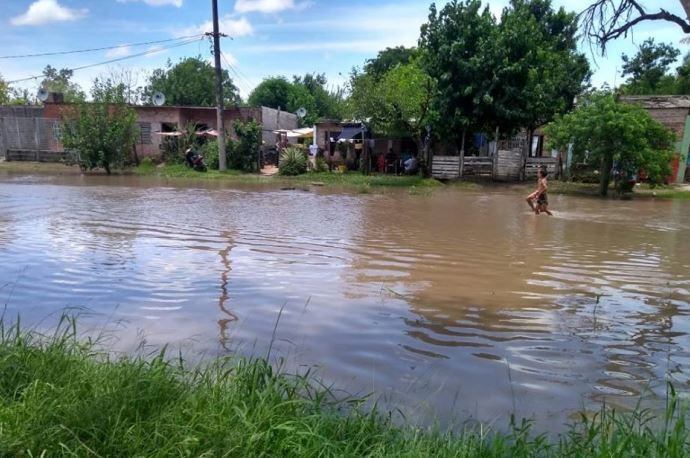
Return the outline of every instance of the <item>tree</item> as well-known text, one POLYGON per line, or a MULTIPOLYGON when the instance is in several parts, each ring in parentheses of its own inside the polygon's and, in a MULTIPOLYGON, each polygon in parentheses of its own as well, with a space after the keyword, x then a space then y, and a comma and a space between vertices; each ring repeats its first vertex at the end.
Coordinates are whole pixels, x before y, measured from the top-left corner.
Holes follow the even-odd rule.
POLYGON ((248 100, 249 105, 254 106, 263 106, 277 109, 288 110, 288 107, 292 93, 292 84, 284 77, 281 76, 277 77, 270 77, 263 80, 250 94, 248 100))
POLYGON ((280 109, 294 113, 300 108, 305 108, 307 112, 306 118, 300 120, 300 125, 311 125, 323 117, 335 118, 340 119, 342 110, 342 92, 329 92, 326 88, 327 81, 324 74, 307 74, 303 76, 293 76, 292 83, 283 77, 270 77, 265 79, 253 90, 248 99, 248 103, 253 106, 264 106, 276 109, 280 109))
POLYGON ((324 74, 316 74, 308 73, 303 76, 293 76, 293 84, 296 88, 295 102, 301 97, 305 98, 304 103, 295 105, 297 109, 303 105, 307 110, 307 115, 303 121, 303 125, 311 125, 323 118, 340 120, 343 116, 344 104, 343 93, 341 89, 331 90, 327 89, 327 80, 324 74), (311 98, 305 96, 300 86, 304 88, 311 98), (312 105, 312 110, 306 105, 312 105), (296 96, 301 93, 302 95, 296 96))
POLYGON ((400 64, 408 64, 420 54, 416 47, 408 48, 403 46, 399 46, 393 48, 389 47, 378 53, 376 58, 368 59, 364 67, 364 72, 377 78, 382 76, 395 67, 400 64))
POLYGON ((112 168, 117 168, 123 166, 129 153, 133 151, 136 139, 136 113, 126 103, 125 94, 121 86, 109 79, 95 80, 91 94, 94 102, 79 102, 64 116, 61 140, 65 149, 79 152, 83 167, 90 169, 103 167, 110 176, 112 168))
MULTIPOLYGON (((184 58, 174 65, 168 60, 166 69, 155 69, 149 78, 148 85, 144 88, 143 95, 144 100, 150 100, 155 92, 162 92, 165 96, 167 105, 196 106, 216 106, 215 77, 215 71, 213 66, 199 56, 184 58)), ((222 75, 223 96, 225 105, 237 105, 240 101, 238 90, 231 79, 227 70, 223 70, 222 75)))
POLYGON ((2 77, 2 75, 0 75, 0 105, 5 105, 10 103, 11 97, 11 91, 9 86, 2 77))
POLYGON ((58 70, 48 64, 43 71, 44 78, 41 83, 40 87, 50 92, 62 93, 65 102, 78 102, 85 99, 85 95, 79 85, 70 81, 73 75, 73 71, 68 69, 62 69, 58 70))
POLYGON ((690 33, 690 0, 677 0, 683 8, 685 13, 685 18, 676 15, 663 8, 650 12, 642 5, 640 0, 596 0, 580 14, 584 34, 590 41, 598 46, 603 54, 609 42, 622 36, 626 37, 636 25, 644 21, 665 21, 678 25, 685 34, 690 33))
POLYGON ((489 106, 493 103, 489 91, 493 76, 489 70, 492 65, 489 61, 491 48, 495 35, 496 23, 488 7, 482 8, 480 0, 450 0, 439 13, 434 3, 431 5, 428 21, 421 28, 420 46, 423 50, 423 67, 431 78, 436 81, 437 89, 434 106, 439 120, 436 131, 459 144, 463 151, 467 129, 482 123, 489 106))
POLYGON ((521 127, 531 130, 552 120, 557 113, 564 113, 572 108, 575 97, 582 92, 590 76, 589 65, 585 56, 577 50, 577 20, 575 14, 566 12, 563 8, 554 11, 550 0, 511 0, 510 5, 503 10, 501 21, 498 25, 494 46, 487 48, 494 52, 487 60, 487 66, 491 68, 493 75, 493 83, 488 92, 492 101, 486 116, 488 124, 494 121, 502 129, 510 131, 521 127))
POLYGON ((639 46, 637 54, 631 58, 624 54, 622 55, 623 65, 622 76, 629 76, 623 91, 630 94, 648 94, 673 93, 675 80, 672 75, 667 75, 668 68, 680 56, 680 51, 672 46, 664 43, 656 44, 652 38, 646 40, 639 46))
POLYGON ((435 82, 421 67, 416 60, 409 63, 396 66, 377 78, 377 75, 367 73, 361 74, 353 73, 351 80, 351 89, 350 102, 352 113, 355 119, 368 120, 369 128, 378 133, 382 133, 388 136, 404 136, 411 135, 421 153, 424 134, 432 116, 432 102, 435 91, 435 82))
POLYGON ((681 66, 678 67, 676 71, 677 73, 675 81, 675 94, 685 95, 690 94, 690 54, 686 54, 682 62, 681 66))
POLYGON ((599 167, 599 192, 603 197, 607 194, 614 164, 621 175, 618 184, 626 183, 625 176, 643 170, 652 184, 662 183, 670 174, 670 161, 673 155, 674 136, 672 132, 656 121, 642 107, 618 102, 610 92, 599 92, 587 96, 573 112, 557 118, 545 131, 551 147, 565 149, 572 143, 574 160, 599 167))

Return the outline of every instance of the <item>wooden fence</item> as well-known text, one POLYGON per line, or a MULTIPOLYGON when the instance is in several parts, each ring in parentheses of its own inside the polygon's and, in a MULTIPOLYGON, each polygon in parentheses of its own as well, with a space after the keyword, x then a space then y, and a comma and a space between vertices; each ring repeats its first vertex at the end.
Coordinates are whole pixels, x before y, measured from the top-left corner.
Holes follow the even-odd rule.
POLYGON ((438 179, 452 179, 459 178, 461 173, 460 171, 461 165, 460 160, 460 156, 434 156, 432 160, 432 177, 438 179))
POLYGON ((5 161, 23 161, 46 162, 59 162, 73 164, 77 162, 76 156, 72 153, 63 151, 35 150, 7 149, 5 153, 5 161))
POLYGON ((524 180, 536 180, 538 172, 541 168, 546 168, 547 172, 550 177, 554 177, 557 173, 558 169, 558 159, 549 157, 535 157, 531 158, 527 158, 524 170, 524 180))
POLYGON ((487 156, 465 156, 463 159, 463 176, 474 176, 493 177, 494 173, 494 158, 487 156))

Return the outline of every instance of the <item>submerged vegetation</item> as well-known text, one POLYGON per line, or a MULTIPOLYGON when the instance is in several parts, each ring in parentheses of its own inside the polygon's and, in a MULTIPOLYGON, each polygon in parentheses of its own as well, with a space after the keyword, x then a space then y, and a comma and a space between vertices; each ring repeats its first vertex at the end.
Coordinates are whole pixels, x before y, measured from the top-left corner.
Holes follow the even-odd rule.
POLYGON ((555 438, 533 432, 529 421, 514 422, 508 433, 496 433, 479 427, 452 434, 393 424, 390 416, 362 409, 360 400, 337 401, 312 375, 292 376, 276 372, 265 359, 220 359, 202 368, 187 368, 181 359, 168 359, 163 351, 152 358, 113 358, 99 351, 92 341, 79 341, 73 319, 63 319, 56 332, 48 336, 0 323, 0 427, 0 456, 429 456, 662 456, 681 457, 690 452, 690 440, 684 411, 671 387, 667 409, 662 419, 655 419, 648 410, 622 415, 607 411, 592 416, 583 415, 566 433, 555 438))

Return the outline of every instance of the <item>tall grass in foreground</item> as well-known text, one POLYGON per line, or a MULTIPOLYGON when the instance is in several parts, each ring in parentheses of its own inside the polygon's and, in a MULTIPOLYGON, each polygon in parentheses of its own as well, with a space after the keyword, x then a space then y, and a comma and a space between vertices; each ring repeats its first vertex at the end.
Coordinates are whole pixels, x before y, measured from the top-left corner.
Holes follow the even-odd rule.
POLYGON ((531 431, 529 422, 516 423, 511 433, 503 435, 475 428, 454 435, 393 425, 386 416, 361 410, 357 402, 335 402, 326 390, 317 386, 312 378, 277 374, 265 360, 221 359, 202 369, 186 369, 180 360, 169 361, 163 353, 148 360, 141 358, 112 359, 96 350, 94 344, 77 340, 74 320, 63 320, 56 333, 48 336, 22 331, 18 325, 7 327, 0 323, 0 456, 410 456, 477 456, 504 457, 537 456, 685 456, 690 452, 688 430, 675 394, 671 394, 665 418, 655 420, 647 411, 622 416, 606 411, 593 418, 584 417, 565 434, 553 440, 531 431))

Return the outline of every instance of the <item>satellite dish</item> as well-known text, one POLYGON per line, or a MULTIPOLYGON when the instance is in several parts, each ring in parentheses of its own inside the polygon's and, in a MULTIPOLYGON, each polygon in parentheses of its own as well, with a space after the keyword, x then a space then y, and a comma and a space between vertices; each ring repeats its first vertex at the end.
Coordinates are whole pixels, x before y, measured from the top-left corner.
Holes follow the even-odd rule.
POLYGON ((46 102, 49 96, 49 92, 44 88, 40 88, 37 93, 37 97, 39 101, 44 102, 46 102))
POLYGON ((296 112, 296 114, 299 118, 303 118, 307 115, 307 111, 304 107, 300 107, 296 112))
POLYGON ((152 101, 153 105, 158 106, 162 106, 165 102, 166 99, 164 94, 161 92, 156 91, 152 96, 152 101))

